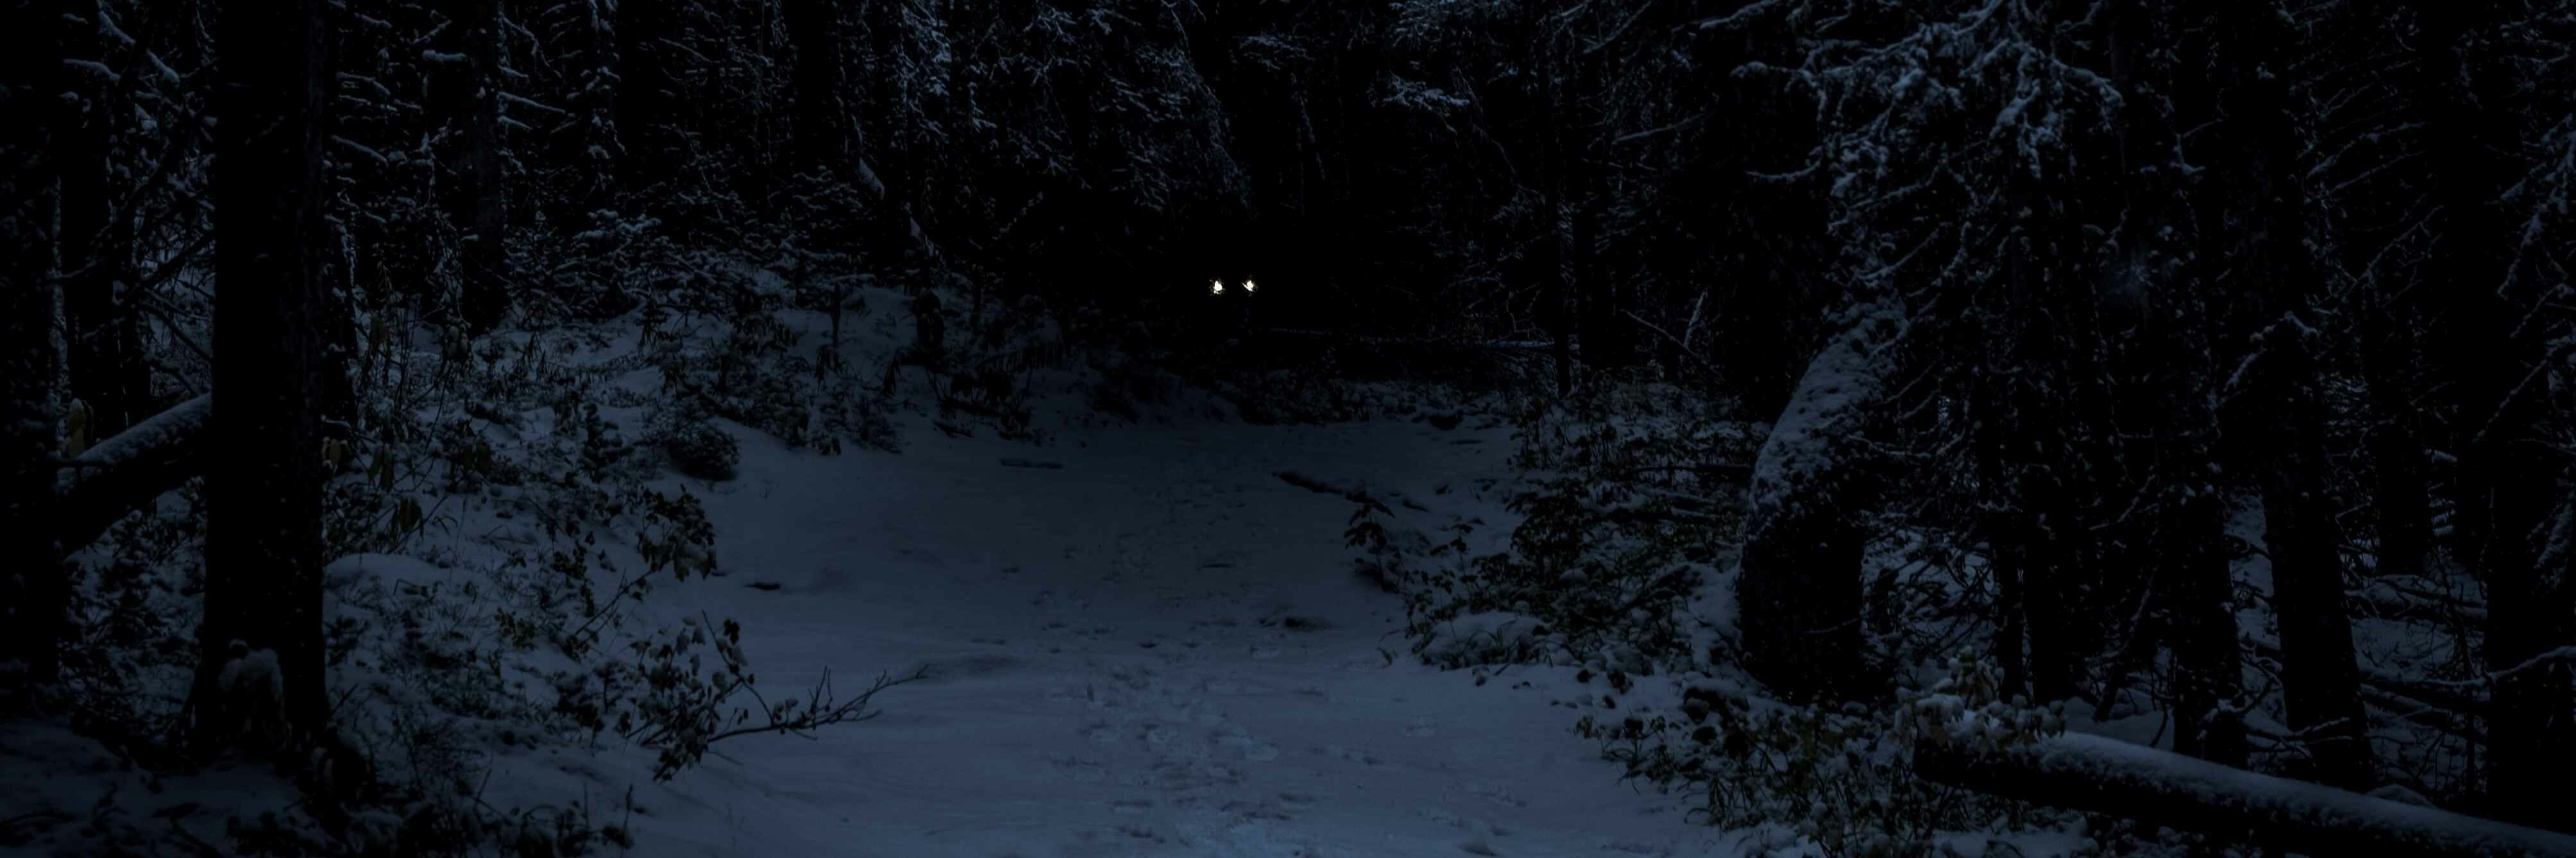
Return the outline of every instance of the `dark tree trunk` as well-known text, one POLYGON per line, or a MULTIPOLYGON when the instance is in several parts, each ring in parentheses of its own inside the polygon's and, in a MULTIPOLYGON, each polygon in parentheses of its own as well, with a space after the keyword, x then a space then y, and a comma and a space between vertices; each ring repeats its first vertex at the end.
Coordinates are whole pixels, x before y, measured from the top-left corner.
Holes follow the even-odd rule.
POLYGON ((2023 607, 2030 641, 2031 689, 2037 701, 2077 700, 2090 697, 2085 690, 2085 659, 2092 646, 2078 631, 2083 616, 2074 578, 2085 570, 2070 561, 2058 534, 2045 530, 2038 536, 2046 552, 2025 570, 2023 607))
POLYGON ((1987 319, 1996 342, 1975 388, 1983 398, 1976 446, 1992 492, 2000 493, 1982 528, 1991 554, 2017 587, 2007 628, 2017 628, 2028 649, 2017 656, 2036 700, 2053 701, 2079 697, 2084 650, 2075 633, 2075 576, 2082 573, 2069 532, 2082 530, 2066 485, 2084 465, 2074 460, 2068 438, 2082 431, 2067 420, 2063 398, 2046 395, 2050 385, 2075 386, 2064 355, 2071 347, 2055 328, 2038 320, 2063 316, 2063 308, 2052 305, 2049 278, 2072 257, 2057 243, 2052 216, 2036 209, 2047 204, 2039 178, 2019 170, 2006 180, 2009 208, 2020 213, 2008 243, 2003 304, 1987 319))
MULTIPOLYGON (((1989 573, 1996 584, 1996 632, 1989 648, 2000 670, 2003 687, 2013 694, 2028 688, 2030 674, 2027 656, 2026 597, 2024 567, 2025 542, 2020 510, 2012 503, 1999 502, 1983 505, 1975 517, 1976 538, 1983 543, 1989 573)), ((2003 406, 2007 373, 1992 363, 1976 368, 1968 399, 1971 443, 1980 492, 1989 496, 2014 497, 2015 470, 2006 458, 2015 423, 2003 406)))
POLYGON ((2411 421, 2412 405, 2375 395, 2378 425, 2371 430, 2369 446, 2375 473, 2372 501, 2377 522, 2375 574, 2413 576, 2425 574, 2431 543, 2431 496, 2422 442, 2411 421))
POLYGON ((628 195, 641 194, 677 175, 677 150, 667 123, 674 121, 677 83, 666 41, 676 35, 677 26, 671 0, 621 0, 614 6, 617 53, 615 65, 618 83, 614 89, 614 123, 622 144, 622 157, 617 161, 619 190, 628 195))
POLYGON ((821 0, 784 0, 783 6, 788 33, 795 52, 790 78, 793 102, 791 172, 815 173, 843 180, 851 175, 847 106, 842 96, 842 42, 838 4, 821 0))
MULTIPOLYGON (((2489 796, 2498 817, 2527 824, 2575 831, 2558 792, 2576 762, 2576 659, 2543 657, 2576 642, 2576 586, 2572 588, 2567 547, 2568 465, 2548 446, 2537 394, 2515 388, 2545 351, 2537 342, 2491 343, 2492 358, 2470 364, 2461 383, 2475 392, 2463 414, 2464 433, 2458 467, 2462 508, 2475 508, 2482 523, 2470 566, 2486 587, 2487 616, 2482 656, 2493 683, 2489 723, 2489 796)), ((2521 315, 2490 296, 2470 300, 2488 305, 2468 323, 2488 332, 2512 331, 2521 315)))
POLYGON ((322 642, 321 425, 317 402, 328 363, 322 323, 328 300, 322 279, 323 151, 329 94, 323 0, 225 6, 217 29, 222 76, 216 96, 219 156, 214 177, 218 222, 215 370, 220 397, 211 420, 215 444, 225 452, 207 467, 206 611, 197 635, 201 662, 191 699, 194 736, 203 743, 280 750, 279 743, 314 741, 326 718, 322 642), (265 653, 274 655, 278 679, 273 692, 255 678, 265 653))
POLYGON ((468 23, 474 82, 468 127, 472 179, 471 230, 463 265, 463 319, 469 331, 482 334, 496 328, 509 308, 507 246, 509 182, 503 161, 502 91, 506 83, 502 73, 502 0, 462 0, 457 5, 460 20, 468 23))
POLYGON ((2420 301, 2400 298, 2364 312, 2362 356, 2373 415, 2366 441, 2374 475, 2371 497, 2377 532, 2375 574, 2413 576, 2424 574, 2431 545, 2431 511, 2429 477, 2417 415, 2417 390, 2410 380, 2416 356, 2405 320, 2420 312, 2420 301))
POLYGON ((2343 537, 2330 484, 2326 428, 2330 417, 2321 390, 2329 382, 2317 356, 2319 337, 2302 298, 2327 279, 2313 256, 2303 126, 2311 111, 2294 75, 2284 73, 2300 35, 2288 21, 2268 10, 2230 5, 2215 22, 2233 28, 2243 50, 2219 67, 2244 159, 2235 207, 2243 242, 2231 253, 2236 279, 2245 283, 2257 334, 2248 390, 2229 419, 2230 432, 2247 439, 2235 452, 2258 483, 2265 520, 2265 546, 2272 572, 2272 597, 2282 642, 2282 693, 2289 723, 2308 757, 2296 765, 2302 778, 2344 788, 2368 789, 2375 774, 2367 737, 2351 625, 2344 603, 2343 537))
POLYGON ((2344 609, 2341 540, 2325 478, 2321 406, 2308 388, 2322 383, 2296 334, 2285 331, 2268 344, 2266 389, 2277 412, 2262 417, 2290 428, 2274 433, 2260 475, 2265 524, 2265 549, 2270 561, 2283 655, 2281 674, 2288 724, 2299 734, 2310 757, 2300 772, 2304 778, 2348 789, 2368 789, 2373 774, 2366 737, 2350 623, 2344 609))
POLYGON ((1741 566, 1736 584, 1744 662, 1749 673, 1789 700, 1870 699, 1883 691, 1883 679, 1870 665, 1861 636, 1862 562, 1867 536, 1857 524, 1877 491, 1859 439, 1884 386, 1884 368, 1874 353, 1892 324, 1887 305, 1871 303, 1844 311, 1835 334, 1812 360, 1761 449, 1750 484, 1741 566))
MULTIPOLYGON (((1623 316, 1625 293, 1618 280, 1604 271, 1596 244, 1599 230, 1598 194, 1586 193, 1573 212, 1570 234, 1576 288, 1581 309, 1582 330, 1580 340, 1585 364, 1596 371, 1624 368, 1635 363, 1631 323, 1623 316)), ((1592 174, 1587 170, 1581 172, 1588 188, 1592 174)))
MULTIPOLYGON (((2235 768, 2245 765, 2248 752, 2244 721, 2238 711, 2243 665, 2230 557, 2225 549, 2228 503, 2209 466, 2219 460, 2213 393, 2220 382, 2211 350, 2212 308, 2202 284, 2182 262, 2192 249, 2178 240, 2174 227, 2188 225, 2189 215, 2176 204, 2181 183, 2160 167, 2177 119, 2170 104, 2139 104, 2122 112, 2118 187, 2130 221, 2108 290, 2134 310, 2128 321, 2138 335, 2129 377, 2144 393, 2136 420, 2153 431, 2152 463, 2146 474, 2157 497, 2154 520, 2144 526, 2140 541, 2149 548, 2140 566, 2153 581, 2148 596, 2160 644, 2167 652, 2175 751, 2235 768)), ((2156 52, 2174 36, 2150 3, 2122 2, 2110 9, 2107 49, 2115 80, 2125 92, 2139 92, 2173 80, 2178 62, 2156 52)))
POLYGON ((2451 218, 2437 241, 2433 293, 2450 301, 2440 356, 2455 403, 2454 542, 2465 565, 2485 583, 2488 611, 2482 657, 2492 679, 2487 796, 2494 815, 2514 822, 2567 829, 2563 783, 2576 758, 2576 663, 2534 659, 2576 640, 2576 586, 2571 586, 2567 552, 2543 547, 2565 545, 2565 464, 2548 439, 2547 379, 2534 374, 2566 327, 2564 311, 2546 306, 2542 278, 2526 271, 2518 282, 2507 278, 2521 239, 2522 216, 2498 205, 2503 190, 2523 178, 2524 118, 2507 103, 2518 75, 2498 43, 2505 23, 2501 4, 2464 2, 2426 6, 2423 66, 2433 162, 2441 167, 2434 194, 2451 218))
MULTIPOLYGON (((2180 753, 2231 766, 2244 766, 2248 751, 2245 724, 2237 710, 2243 666, 2238 624, 2233 611, 2234 591, 2229 559, 2220 548, 2226 522, 2226 507, 2216 486, 2204 482, 2176 505, 2168 525, 2176 530, 2164 543, 2170 548, 2159 595, 2173 661, 2175 730, 2174 747, 2180 753)), ((2197 445, 2206 454, 2208 444, 2197 445)), ((2185 459, 2198 463, 2207 458, 2185 459)))
MULTIPOLYGON (((881 113, 874 127, 863 134, 853 131, 853 152, 875 154, 864 158, 864 164, 874 176, 878 210, 871 222, 877 227, 873 251, 880 275, 900 275, 914 251, 932 252, 919 230, 922 169, 914 151, 917 141, 901 131, 891 118, 902 96, 892 65, 899 61, 903 46, 903 5, 895 0, 874 0, 866 5, 871 67, 879 70, 871 79, 871 105, 881 113)), ((965 101, 952 89, 949 97, 952 103, 965 101)), ((854 116, 849 121, 854 130, 861 124, 854 116)))
POLYGON ((54 386, 60 366, 53 333, 55 298, 51 225, 56 194, 53 165, 48 162, 48 123, 23 120, 57 110, 54 92, 60 62, 48 37, 55 31, 51 4, 17 3, 0 14, 0 114, 17 118, 0 122, 0 410, 0 509, 0 557, 10 558, 0 577, 0 709, 19 709, 52 682, 58 664, 59 632, 65 597, 60 565, 34 561, 56 555, 47 528, 24 526, 47 517, 52 497, 59 404, 54 386))
POLYGON ((1548 220, 1542 240, 1542 257, 1545 262, 1546 294, 1553 339, 1552 352, 1554 363, 1556 393, 1561 396, 1569 394, 1572 388, 1574 314, 1571 304, 1558 199, 1552 184, 1544 199, 1548 220))
MULTIPOLYGON (((1537 72, 1544 76, 1541 96, 1546 114, 1540 140, 1542 231, 1540 257, 1544 265, 1546 316, 1551 325, 1556 391, 1561 397, 1572 390, 1573 340, 1576 321, 1567 269, 1564 201, 1566 168, 1562 142, 1565 109, 1559 102, 1555 63, 1549 63, 1537 72)), ((1542 54, 1553 58, 1557 51, 1547 47, 1542 54)))
MULTIPOLYGON (((53 138, 55 171, 61 183, 57 248, 70 394, 86 407, 80 433, 83 444, 96 443, 140 419, 144 392, 133 386, 139 361, 122 290, 129 281, 130 221, 121 230, 111 204, 121 190, 112 186, 112 157, 121 111, 119 93, 93 72, 65 63, 58 67, 60 91, 76 97, 64 98, 53 138)), ((94 2, 62 2, 58 19, 60 56, 106 62, 100 51, 100 6, 94 2)))

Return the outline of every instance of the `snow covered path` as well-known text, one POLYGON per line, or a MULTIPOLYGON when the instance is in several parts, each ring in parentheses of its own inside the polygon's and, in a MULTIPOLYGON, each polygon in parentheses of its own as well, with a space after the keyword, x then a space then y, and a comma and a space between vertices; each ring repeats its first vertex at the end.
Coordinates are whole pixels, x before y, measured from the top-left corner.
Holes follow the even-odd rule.
POLYGON ((928 664, 932 679, 885 692, 881 719, 804 738, 759 736, 720 743, 706 766, 635 794, 646 813, 632 822, 645 853, 804 856, 1644 856, 1730 854, 1718 833, 1684 822, 1670 800, 1615 785, 1616 770, 1568 730, 1577 714, 1541 696, 1581 692, 1563 679, 1506 677, 1482 688, 1402 659, 1401 603, 1354 575, 1342 537, 1353 505, 1279 480, 1281 469, 1406 494, 1439 512, 1498 517, 1492 499, 1476 499, 1476 477, 1501 477, 1506 434, 1391 422, 1320 427, 1197 426, 1068 432, 1046 447, 915 435, 905 453, 815 457, 746 436, 743 477, 709 499, 729 577, 665 588, 654 600, 739 618, 762 685, 776 694, 807 685, 828 665, 851 686, 878 672, 928 664))

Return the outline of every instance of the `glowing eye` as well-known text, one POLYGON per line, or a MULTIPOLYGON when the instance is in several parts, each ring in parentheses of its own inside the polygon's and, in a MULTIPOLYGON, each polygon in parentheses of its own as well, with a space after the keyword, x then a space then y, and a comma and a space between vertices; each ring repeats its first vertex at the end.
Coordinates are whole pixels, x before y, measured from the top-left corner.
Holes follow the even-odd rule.
POLYGON ((1246 280, 1243 285, 1243 290, 1247 293, 1251 293, 1257 290, 1254 281, 1246 280))
POLYGON ((1211 280, 1211 294, 1220 294, 1224 291, 1221 281, 1215 281, 1211 280))

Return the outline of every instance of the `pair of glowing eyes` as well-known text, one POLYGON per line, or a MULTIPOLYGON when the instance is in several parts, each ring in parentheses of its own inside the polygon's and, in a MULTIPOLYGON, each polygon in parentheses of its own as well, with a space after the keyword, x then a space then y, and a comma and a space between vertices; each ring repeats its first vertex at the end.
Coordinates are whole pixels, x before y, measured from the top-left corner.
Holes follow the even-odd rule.
MULTIPOLYGON (((1211 280, 1211 294, 1221 294, 1226 290, 1221 280, 1211 280)), ((1242 283, 1241 290, 1246 293, 1253 293, 1257 291, 1256 285, 1252 280, 1247 280, 1242 283)))

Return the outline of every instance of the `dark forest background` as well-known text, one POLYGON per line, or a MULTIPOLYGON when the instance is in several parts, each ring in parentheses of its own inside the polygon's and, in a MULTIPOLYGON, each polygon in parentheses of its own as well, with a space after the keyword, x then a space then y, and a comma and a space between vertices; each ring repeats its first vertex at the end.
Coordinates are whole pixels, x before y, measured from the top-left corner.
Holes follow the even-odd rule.
MULTIPOLYGON (((2009 696, 2101 708, 2139 688, 2170 710, 2175 751, 2363 791, 2392 782, 2477 814, 2563 828, 2565 778, 2576 769, 2576 470, 2576 212, 2576 8, 2561 0, 1907 0, 1302 0, 434 0, 8 0, 0 27, 0 380, 8 705, 51 712, 82 683, 101 566, 77 559, 150 500, 202 476, 204 624, 188 630, 196 689, 177 718, 227 744, 223 667, 250 649, 279 652, 295 743, 329 746, 319 581, 349 482, 390 484, 349 452, 433 438, 395 395, 392 351, 419 346, 463 360, 495 334, 847 304, 841 284, 949 292, 950 349, 999 348, 1011 319, 1046 315, 1077 341, 1140 352, 1216 323, 1527 357, 1526 389, 1564 398, 1640 378, 1692 392, 1724 417, 1771 424, 1740 523, 1727 526, 1743 620, 1729 656, 1783 700, 1886 699, 1891 666, 1922 655, 1880 610, 1894 581, 1865 574, 1864 546, 1900 529, 1977 559, 1973 583, 1927 607, 1971 618, 2009 696), (2402 614, 2457 644, 2399 671, 2356 657, 2356 631, 2402 614), (1209 279, 1260 281, 1255 314, 1207 314, 1209 279), (792 294, 754 295, 729 270, 781 271, 792 294), (2249 592, 2230 566, 2259 550, 2272 578, 2249 592), (2245 712, 2276 706, 2288 732, 2247 731, 2245 712), (2229 533, 2259 510, 2261 547, 2229 533)), ((353 517, 419 524, 395 499, 353 517)))

